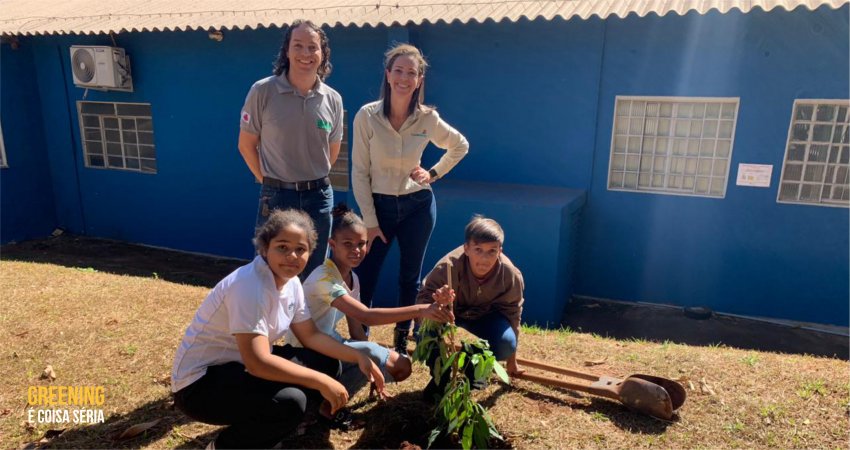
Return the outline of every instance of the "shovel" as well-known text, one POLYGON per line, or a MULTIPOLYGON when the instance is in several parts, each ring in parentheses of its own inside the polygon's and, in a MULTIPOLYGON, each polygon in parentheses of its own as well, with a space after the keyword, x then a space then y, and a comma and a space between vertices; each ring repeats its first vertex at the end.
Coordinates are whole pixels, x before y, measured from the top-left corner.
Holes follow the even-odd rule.
POLYGON ((686 392, 680 384, 672 380, 655 376, 639 374, 634 374, 622 379, 615 378, 608 376, 599 376, 568 369, 532 360, 517 358, 517 362, 522 365, 528 367, 587 380, 591 384, 567 382, 559 379, 525 373, 514 377, 531 381, 542 384, 585 392, 619 401, 630 409, 664 420, 671 420, 674 412, 684 404, 686 397, 686 392))

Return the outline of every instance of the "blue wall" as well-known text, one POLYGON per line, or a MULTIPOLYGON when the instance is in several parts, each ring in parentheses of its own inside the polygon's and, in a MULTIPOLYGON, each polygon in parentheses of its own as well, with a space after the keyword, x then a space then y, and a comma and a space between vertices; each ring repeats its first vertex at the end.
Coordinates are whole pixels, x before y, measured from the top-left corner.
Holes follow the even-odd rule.
POLYGON ((824 99, 848 99, 848 7, 838 10, 738 13, 636 18, 608 21, 593 174, 583 225, 577 293, 596 297, 686 305, 706 305, 718 311, 844 325, 848 324, 848 209, 778 204, 776 198, 793 102, 797 98, 824 99), (702 96, 741 97, 726 198, 720 199, 607 191, 606 186, 615 95, 702 96), (772 164, 773 178, 769 189, 735 186, 738 163, 772 164))
MULTIPOLYGON (((38 70, 45 121, 61 131, 45 134, 54 178, 59 225, 75 233, 209 253, 249 258, 254 253, 250 243, 259 189, 237 150, 238 118, 247 91, 256 79, 269 75, 282 37, 280 29, 255 31, 226 32, 223 42, 209 40, 206 32, 135 33, 118 35, 117 42, 131 57, 135 89, 133 93, 88 91, 86 101, 151 102, 158 171, 156 175, 84 167, 79 132, 76 102, 83 99, 84 90, 74 86, 69 67, 69 45, 112 45, 107 36, 82 36, 34 38, 38 70)), ((334 72, 328 82, 342 92, 354 92, 345 98, 348 110, 373 98, 361 87, 380 84, 381 50, 386 47, 386 30, 332 30, 334 72), (360 55, 374 54, 372 67, 360 55), (363 51, 372 47, 379 51, 363 51)))
POLYGON ((586 188, 590 182, 604 27, 601 20, 594 18, 586 21, 521 21, 517 23, 445 24, 422 26, 415 34, 415 43, 421 47, 433 66, 426 79, 426 101, 435 105, 446 120, 466 135, 471 144, 469 155, 450 173, 452 178, 481 181, 586 188))
POLYGON ((53 231, 56 223, 52 178, 48 166, 40 101, 31 45, 24 44, 13 50, 10 45, 4 43, 0 48, 0 66, 3 70, 0 79, 0 113, 4 143, 8 167, 0 170, 0 243, 43 237, 53 231))
MULTIPOLYGON (((847 325, 848 308, 848 209, 776 204, 775 197, 794 98, 848 98, 848 6, 836 11, 830 9, 695 15, 506 23, 432 24, 405 28, 330 28, 334 68, 329 83, 342 93, 350 121, 361 105, 378 97, 383 53, 391 41, 408 39, 421 47, 433 66, 427 75, 426 100, 471 141, 470 154, 447 178, 481 184, 484 197, 490 182, 588 190, 579 236, 577 293, 595 297, 711 307, 718 311, 847 325), (774 182, 769 189, 728 186, 725 199, 610 192, 606 188, 613 108, 615 95, 741 97, 730 179, 740 162, 774 165, 774 182)), ((20 123, 40 137, 48 171, 28 171, 26 182, 49 173, 49 183, 27 188, 53 191, 28 196, 53 203, 38 207, 48 213, 33 225, 7 225, 6 213, 15 204, 6 191, 26 188, 25 180, 9 182, 12 169, 3 170, 3 241, 22 228, 41 236, 57 225, 76 233, 244 258, 252 256, 250 239, 259 189, 237 151, 238 114, 251 83, 269 74, 280 43, 281 30, 226 31, 222 43, 209 40, 206 32, 121 33, 115 42, 132 56, 135 93, 89 91, 87 100, 152 103, 158 174, 84 168, 75 105, 85 92, 71 84, 68 47, 73 44, 112 45, 107 36, 65 36, 21 38, 30 53, 3 54, 3 81, 36 72, 22 84, 30 86, 33 122, 20 123), (8 58, 20 59, 35 69, 9 69, 8 58)), ((426 258, 426 272, 441 255, 472 213, 490 211, 489 198, 463 215, 443 204, 436 239, 426 258)), ((514 260, 535 261, 535 244, 515 247, 508 238, 509 253, 514 260)), ((396 266, 391 256, 381 282, 386 298, 392 297, 396 266)), ((528 264, 520 269, 544 273, 566 267, 569 255, 561 255, 556 269, 528 264)), ((550 231, 563 236, 571 222, 564 216, 550 231)), ((441 151, 429 148, 423 162, 426 167, 440 156, 441 151)), ((3 90, 3 121, 7 126, 8 89, 3 90)), ((507 216, 512 228, 523 225, 520 217, 507 216)), ((559 239, 542 233, 541 246, 559 239)), ((561 290, 554 282, 534 289, 561 290)), ((350 193, 337 196, 353 204, 350 193)))

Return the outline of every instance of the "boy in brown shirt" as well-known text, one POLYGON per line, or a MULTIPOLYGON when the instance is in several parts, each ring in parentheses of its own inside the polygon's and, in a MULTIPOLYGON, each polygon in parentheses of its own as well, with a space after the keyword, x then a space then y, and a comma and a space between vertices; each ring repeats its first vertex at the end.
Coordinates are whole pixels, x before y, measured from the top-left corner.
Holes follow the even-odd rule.
MULTIPOLYGON (((437 300, 444 304, 454 300, 454 310, 456 325, 487 341, 497 360, 504 360, 509 374, 514 375, 522 372, 515 361, 522 309, 524 284, 521 272, 502 251, 504 233, 501 227, 495 220, 476 215, 465 229, 465 243, 441 258, 427 277, 417 297, 417 303, 430 303, 437 300), (452 289, 448 288, 446 265, 451 263, 452 289)), ((430 393, 426 387, 426 397, 430 393)))

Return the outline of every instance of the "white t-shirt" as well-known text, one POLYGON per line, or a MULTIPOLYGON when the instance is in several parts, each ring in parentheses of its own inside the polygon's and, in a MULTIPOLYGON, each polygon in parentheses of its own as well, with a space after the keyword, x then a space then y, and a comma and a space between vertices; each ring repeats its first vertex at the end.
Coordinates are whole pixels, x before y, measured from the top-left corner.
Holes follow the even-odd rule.
POLYGON ((257 256, 252 262, 235 270, 216 285, 199 307, 178 348, 172 370, 172 392, 176 392, 193 383, 205 375, 207 367, 235 361, 243 362, 233 335, 239 333, 259 334, 268 337, 270 345, 282 337, 289 329, 291 323, 297 323, 310 319, 310 314, 306 307, 301 283, 297 277, 293 277, 278 291, 270 268, 262 257, 257 256))
MULTIPOLYGON (((317 267, 304 282, 303 288, 308 308, 319 331, 329 335, 342 343, 345 339, 336 332, 337 323, 346 315, 339 310, 330 305, 334 300, 346 294, 357 300, 360 300, 360 289, 359 280, 356 274, 352 271, 353 287, 349 289, 337 267, 331 258, 327 258, 322 265, 317 267)), ((286 337, 286 342, 295 347, 303 346, 290 330, 286 337)))

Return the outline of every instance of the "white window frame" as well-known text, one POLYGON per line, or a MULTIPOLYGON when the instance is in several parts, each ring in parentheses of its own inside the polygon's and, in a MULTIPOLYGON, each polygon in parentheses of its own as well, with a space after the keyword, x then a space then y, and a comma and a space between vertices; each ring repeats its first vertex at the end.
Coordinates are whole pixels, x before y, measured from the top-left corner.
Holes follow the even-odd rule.
MULTIPOLYGON (((823 189, 826 184, 826 177, 830 176, 829 169, 833 168, 830 186, 834 189, 836 185, 835 181, 842 168, 848 177, 850 169, 850 163, 841 163, 840 154, 835 154, 835 161, 829 161, 833 151, 837 150, 846 154, 850 151, 850 143, 846 142, 848 133, 850 133, 850 99, 795 99, 791 113, 788 132, 776 197, 778 203, 798 205, 846 208, 850 207, 850 201, 842 200, 823 199, 823 189), (819 145, 827 146, 825 159, 822 163, 818 161, 810 162, 815 126, 831 125, 832 129, 829 141, 819 145), (801 166, 800 180, 785 181, 792 145, 803 145, 803 160, 798 164, 790 164, 801 166), (817 106, 828 105, 837 107, 832 120, 817 120, 817 106), (818 201, 799 200, 805 184, 818 186, 818 201), (796 184, 800 186, 797 192, 797 200, 782 199, 783 184, 796 184), (822 178, 819 182, 805 179, 810 165, 815 166, 823 166, 822 178), (808 120, 796 118, 798 106, 812 105, 812 117, 808 120), (805 141, 795 138, 794 126, 810 124, 805 141), (845 130, 844 142, 834 142, 836 130, 845 130), (838 107, 846 108, 845 118, 843 122, 838 121, 838 107)), ((840 187, 846 191, 850 188, 849 184, 840 187)))
POLYGON ((725 198, 729 180, 740 101, 740 97, 626 96, 615 96, 606 186, 609 191, 701 197, 716 199, 725 198), (628 116, 619 116, 618 103, 627 101, 643 103, 643 116, 633 117, 630 110, 628 116), (656 142, 667 149, 665 153, 643 152, 645 143, 655 147, 656 142), (686 113, 686 117, 680 117, 678 112, 690 107, 692 112, 694 105, 703 108, 701 114, 686 113), (662 121, 669 121, 669 134, 661 135, 658 128, 662 121), (654 103, 659 107, 658 115, 647 115, 647 107, 654 103), (716 105, 718 109, 716 117, 707 117, 709 105, 716 105), (706 138, 706 120, 713 126, 714 137, 706 138), (730 117, 724 117, 723 105, 733 103, 730 117), (670 105, 670 116, 661 116, 662 105, 670 105), (683 135, 677 133, 679 122, 688 124, 683 135), (647 161, 651 162, 649 173, 641 172, 641 167, 647 161), (663 171, 654 168, 656 163, 664 165, 663 171), (637 130, 632 123, 632 119, 638 119, 637 130), (627 119, 625 131, 620 120, 627 119), (700 186, 707 182, 704 193, 700 186), (717 157, 717 150, 726 155, 717 157), (637 169, 632 168, 637 157, 637 169), (722 124, 722 133, 729 136, 720 137, 722 124), (723 147, 716 146, 721 142, 723 147))
POLYGON ((8 161, 6 156, 5 147, 2 128, 2 120, 0 120, 0 168, 8 168, 8 161))
POLYGON ((151 107, 151 103, 92 101, 77 101, 78 118, 83 156, 85 167, 94 169, 117 170, 146 174, 156 174, 158 170, 153 128, 152 121, 152 115, 118 115, 118 105, 139 105, 151 107), (92 103, 113 105, 114 115, 83 113, 82 108, 84 104, 94 104, 92 103), (100 152, 92 151, 88 148, 87 130, 100 130, 99 141, 102 147, 100 152), (104 125, 104 118, 117 119, 118 129, 108 129, 117 132, 119 142, 107 141, 107 129, 104 125), (107 148, 107 143, 119 144, 121 149, 121 156, 122 166, 110 165, 110 158, 118 158, 118 155, 109 155, 107 148), (98 128, 86 127, 83 115, 98 117, 98 128), (151 130, 138 130, 138 119, 145 119, 151 122, 151 130), (149 144, 139 142, 139 137, 142 133, 151 135, 151 143, 149 144), (153 152, 153 156, 141 156, 142 146, 149 147, 153 152), (92 165, 90 157, 101 157, 104 165, 92 165), (136 128, 130 129, 124 129, 124 120, 132 120, 136 128), (154 169, 143 169, 142 161, 153 161, 154 169), (136 142, 125 142, 125 133, 130 133, 135 136, 136 142), (128 166, 128 160, 136 160, 139 164, 138 168, 128 166), (136 155, 128 154, 132 151, 130 146, 136 146, 136 155))

